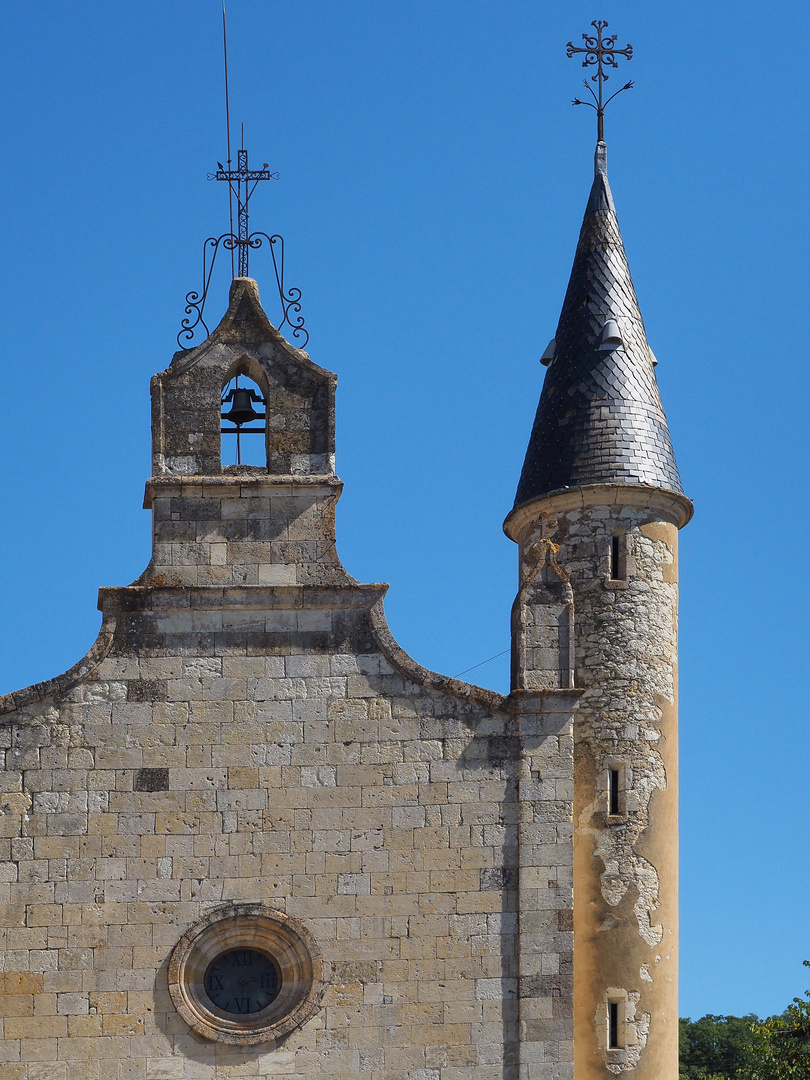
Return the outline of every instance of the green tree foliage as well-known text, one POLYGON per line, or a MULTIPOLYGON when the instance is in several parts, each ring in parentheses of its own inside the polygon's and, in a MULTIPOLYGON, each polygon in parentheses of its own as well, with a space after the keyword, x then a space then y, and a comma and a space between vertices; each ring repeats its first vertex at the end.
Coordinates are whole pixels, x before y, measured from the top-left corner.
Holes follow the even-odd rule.
MULTIPOLYGON (((751 1066, 745 1074, 746 1080, 810 1080, 810 990, 801 998, 795 998, 782 1015, 755 1022, 753 1026, 754 1041, 751 1066)), ((805 967, 810 967, 810 961, 804 961, 805 967)))
MULTIPOLYGON (((680 1080, 810 1080, 810 990, 801 998, 796 998, 781 1015, 762 1020, 753 1015, 743 1017, 707 1015, 694 1022, 687 1018, 680 1019, 680 1080)), ((804 961, 805 966, 810 968, 810 961, 804 961)))
POLYGON ((685 1017, 680 1020, 680 1080, 736 1080, 747 1075, 745 1070, 752 1065, 755 1035, 752 1027, 760 1022, 756 1016, 739 1017, 707 1015, 695 1021, 685 1017))

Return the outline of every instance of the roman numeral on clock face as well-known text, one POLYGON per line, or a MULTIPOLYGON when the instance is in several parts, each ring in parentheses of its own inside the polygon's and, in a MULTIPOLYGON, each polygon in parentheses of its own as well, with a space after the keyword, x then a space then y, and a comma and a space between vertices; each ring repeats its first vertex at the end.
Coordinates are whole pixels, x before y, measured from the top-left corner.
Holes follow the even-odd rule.
POLYGON ((210 1003, 227 1014, 240 1015, 257 1013, 266 1008, 278 995, 281 981, 274 961, 268 955, 253 949, 233 949, 221 954, 209 967, 204 979, 204 987, 210 1003))

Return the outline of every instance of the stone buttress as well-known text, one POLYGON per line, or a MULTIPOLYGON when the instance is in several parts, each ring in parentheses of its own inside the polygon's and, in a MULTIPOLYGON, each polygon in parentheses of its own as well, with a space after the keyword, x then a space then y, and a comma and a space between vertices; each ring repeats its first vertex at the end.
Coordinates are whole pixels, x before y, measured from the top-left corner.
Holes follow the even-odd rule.
POLYGON ((579 571, 563 568, 546 525, 540 531, 516 612, 519 678, 510 698, 426 671, 393 642, 383 614, 384 584, 358 584, 341 565, 335 546, 334 399, 336 378, 283 339, 261 309, 255 281, 236 279, 226 316, 204 344, 176 356, 152 381, 154 471, 145 488, 153 519, 153 559, 132 586, 100 589, 101 630, 92 650, 65 675, 0 698, 0 889, 2 1072, 12 1080, 47 1074, 62 1080, 257 1079, 278 1074, 299 1080, 368 1076, 369 1080, 570 1080, 572 1073, 573 713, 580 695, 572 687, 572 622, 579 571), (235 374, 255 384, 265 403, 265 459, 261 467, 221 465, 221 393, 235 374), (269 1003, 238 967, 256 952, 277 995, 269 1003))
POLYGON ((504 530, 519 546, 521 584, 513 616, 513 695, 567 685, 582 694, 574 721, 574 828, 573 945, 574 1067, 576 1080, 600 1080, 629 1071, 639 1080, 678 1080, 677 932, 677 531, 691 518, 692 506, 683 494, 655 378, 654 365, 625 256, 607 176, 605 143, 598 143, 592 187, 556 336, 544 358, 549 364, 516 497, 504 530))

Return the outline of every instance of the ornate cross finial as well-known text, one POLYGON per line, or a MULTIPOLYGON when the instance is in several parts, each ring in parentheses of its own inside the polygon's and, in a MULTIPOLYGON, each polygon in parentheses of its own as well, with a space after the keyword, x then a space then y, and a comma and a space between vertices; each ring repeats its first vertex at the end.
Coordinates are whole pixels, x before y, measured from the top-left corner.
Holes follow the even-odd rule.
POLYGON ((573 105, 584 104, 596 109, 598 124, 598 142, 604 142, 604 110, 611 100, 623 91, 633 87, 633 82, 629 81, 606 100, 603 100, 603 84, 609 77, 604 67, 618 68, 617 55, 632 59, 633 47, 629 43, 624 49, 616 47, 616 34, 603 38, 602 32, 608 25, 607 21, 597 20, 591 23, 597 32, 596 36, 583 34, 584 47, 575 47, 571 41, 567 45, 567 56, 571 58, 578 53, 584 54, 583 67, 597 65, 597 70, 590 80, 598 84, 598 94, 594 92, 588 80, 584 80, 584 85, 594 98, 593 102, 574 99, 573 105))
POLYGON ((243 148, 237 151, 238 159, 238 169, 232 170, 230 158, 227 169, 218 161, 218 170, 213 177, 218 181, 226 181, 237 203, 238 233, 237 237, 239 277, 249 277, 249 260, 250 240, 248 210, 249 200, 260 180, 278 179, 278 173, 271 173, 266 162, 259 171, 248 167, 248 151, 243 148))

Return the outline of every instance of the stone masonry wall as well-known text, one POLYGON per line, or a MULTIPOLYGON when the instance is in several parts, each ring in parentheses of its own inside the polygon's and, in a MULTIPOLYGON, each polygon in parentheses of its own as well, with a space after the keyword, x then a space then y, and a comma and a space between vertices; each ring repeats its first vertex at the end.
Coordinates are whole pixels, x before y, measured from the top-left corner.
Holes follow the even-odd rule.
POLYGON ((111 651, 91 675, 60 700, 30 705, 4 716, 0 915, 3 931, 2 1059, 4 1080, 92 1080, 270 1076, 503 1077, 504 1047, 514 1046, 516 967, 514 739, 503 709, 428 691, 402 676, 374 643, 367 595, 361 608, 303 608, 279 597, 257 596, 250 610, 264 610, 265 630, 245 630, 244 606, 220 609, 221 631, 189 631, 182 589, 119 589, 105 597, 105 619, 116 623, 111 651), (225 902, 259 900, 296 916, 310 928, 328 961, 328 989, 319 1015, 280 1046, 237 1048, 193 1037, 172 1006, 166 987, 167 958, 179 936, 208 910, 225 902), (319 648, 341 621, 364 650, 319 648), (137 619, 144 620, 144 648, 128 648, 137 619))
POLYGON ((258 470, 247 468, 217 477, 154 478, 148 482, 144 506, 153 510, 153 557, 139 582, 190 586, 347 584, 353 582, 338 560, 335 541, 335 508, 343 485, 331 475, 289 476, 272 480, 258 470))
POLYGON ((4 1080, 244 1080, 277 1075, 312 1080, 572 1080, 572 692, 533 689, 506 697, 419 668, 391 639, 382 609, 385 585, 360 585, 343 569, 335 549, 335 506, 342 486, 333 473, 335 377, 284 341, 261 310, 254 281, 236 279, 228 312, 210 338, 153 379, 153 463, 145 504, 153 513, 153 555, 133 586, 101 589, 102 630, 90 653, 66 674, 0 699, 0 1066, 4 1080), (272 1039, 251 1042, 230 1013, 227 1042, 194 1031, 176 978, 178 949, 223 909, 248 922, 256 904, 283 915, 319 953, 306 1013, 272 1039), (218 431, 221 389, 237 370, 255 380, 267 397, 267 468, 221 468, 218 431))

